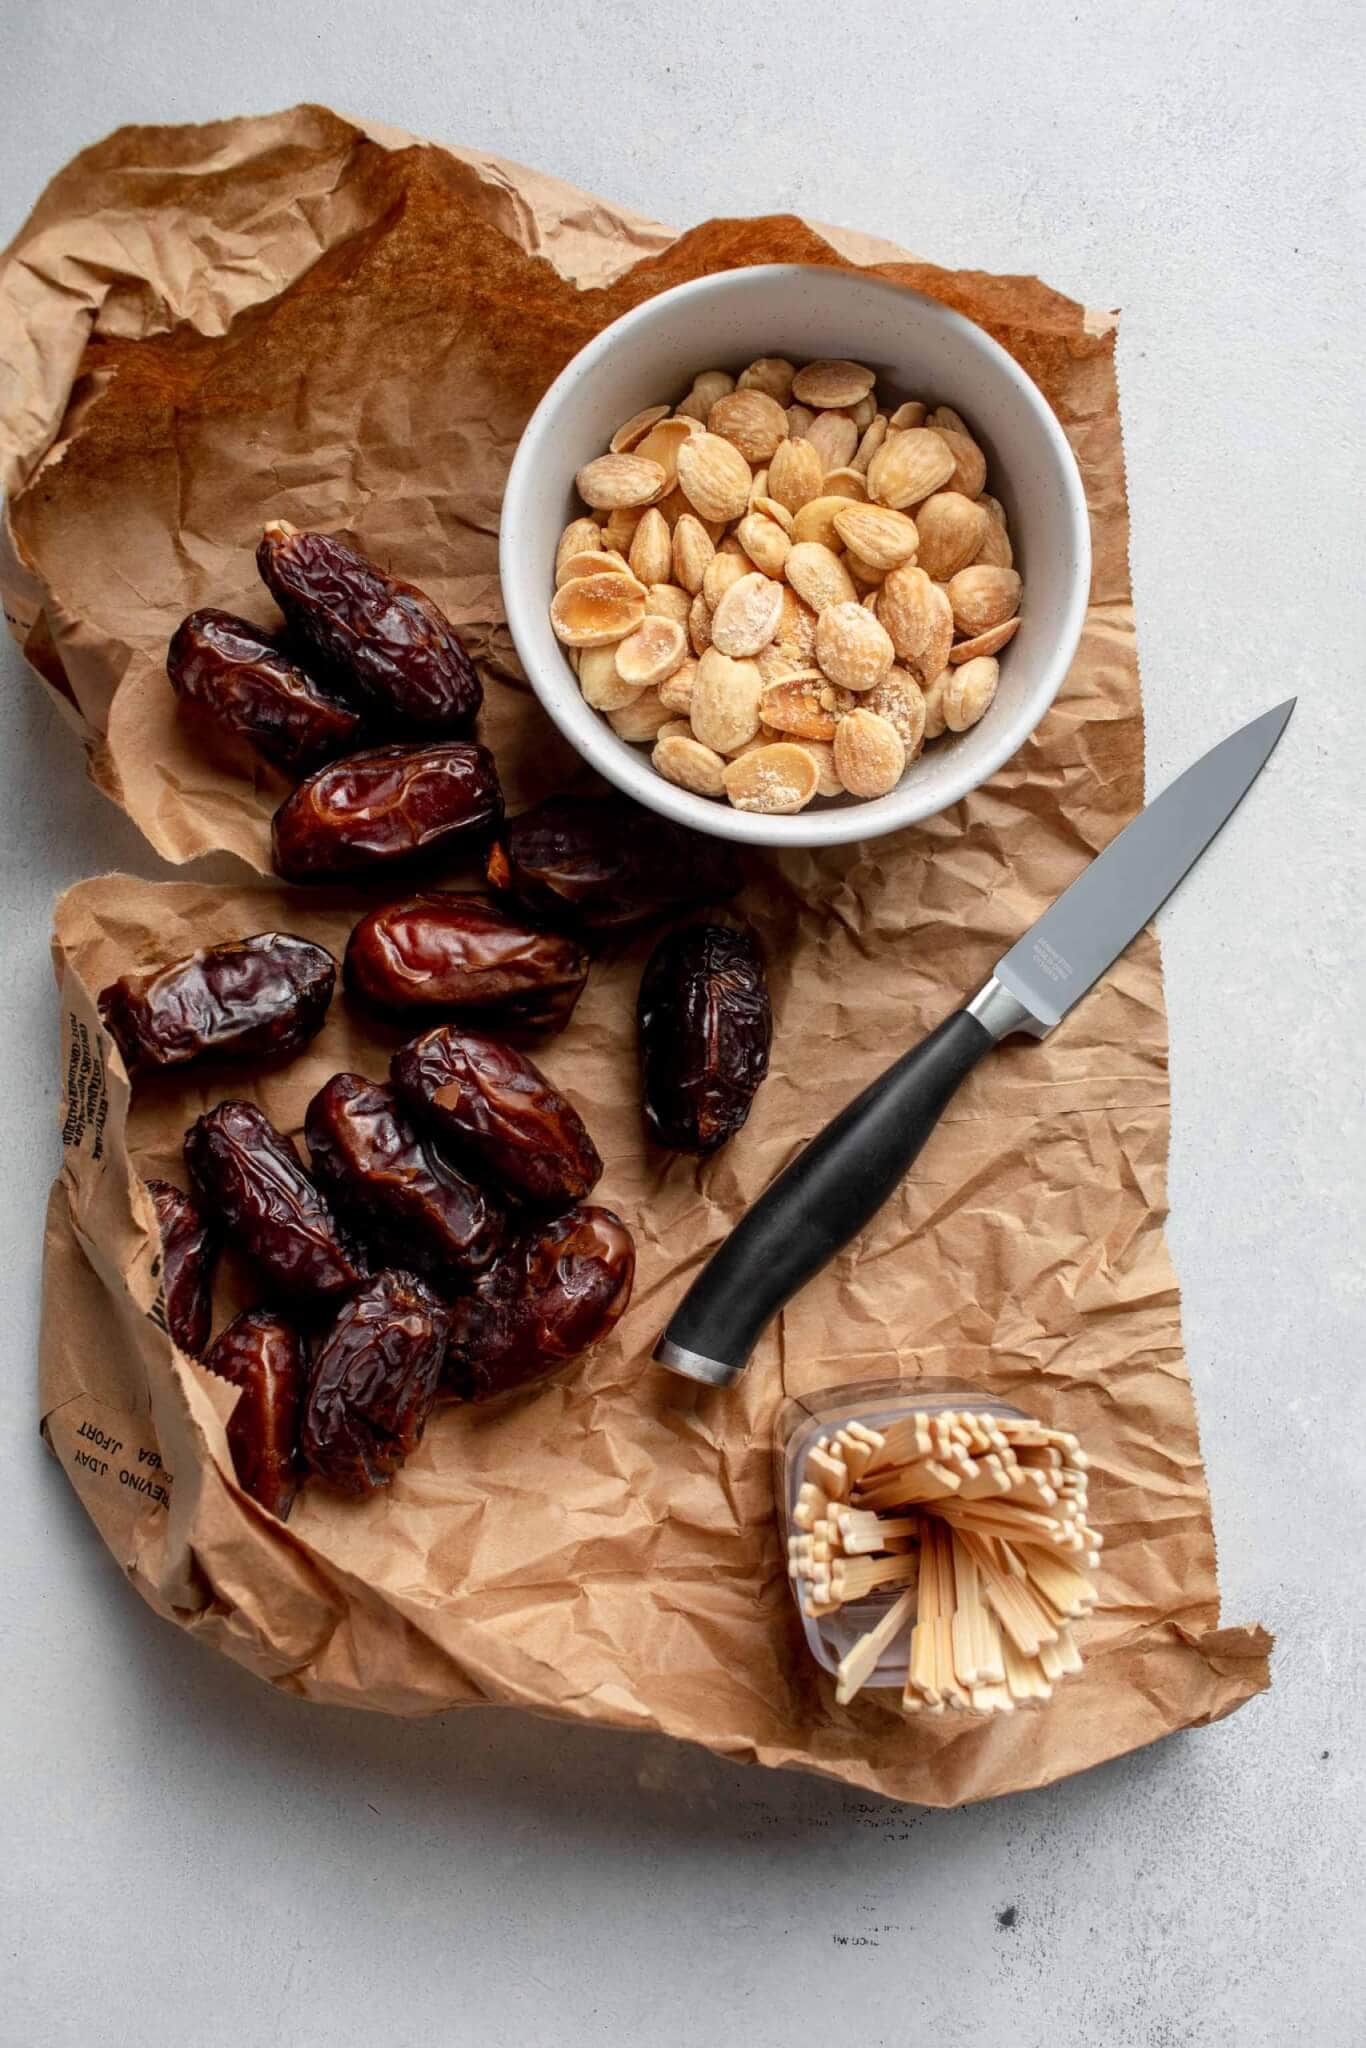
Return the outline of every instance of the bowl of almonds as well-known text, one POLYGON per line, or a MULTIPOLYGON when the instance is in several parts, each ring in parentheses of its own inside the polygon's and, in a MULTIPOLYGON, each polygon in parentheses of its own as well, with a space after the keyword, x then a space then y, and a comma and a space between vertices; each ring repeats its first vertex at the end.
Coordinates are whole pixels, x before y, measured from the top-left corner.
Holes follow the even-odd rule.
POLYGON ((596 336, 550 387, 523 434, 504 496, 499 561, 510 630, 529 681, 557 726, 596 770, 634 799, 704 833, 767 845, 828 845, 876 836, 939 813, 993 774, 1027 739, 1056 696, 1080 636, 1090 581, 1089 521, 1077 466, 1056 417, 1022 368, 981 329, 933 299, 852 270, 765 265, 698 279, 648 301, 596 336))

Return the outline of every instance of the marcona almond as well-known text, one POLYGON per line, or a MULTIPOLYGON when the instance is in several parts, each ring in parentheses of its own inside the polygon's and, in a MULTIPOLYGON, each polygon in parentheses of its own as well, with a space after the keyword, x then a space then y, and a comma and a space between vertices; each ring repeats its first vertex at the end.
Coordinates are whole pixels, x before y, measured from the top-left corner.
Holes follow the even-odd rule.
POLYGON ((738 658, 753 657, 776 636, 782 610, 782 589, 779 583, 756 571, 741 577, 724 593, 712 616, 712 645, 723 654, 738 658))
POLYGON ((578 471, 575 481, 578 492, 584 502, 596 510, 648 505, 663 495, 671 480, 661 463, 635 454, 606 454, 591 461, 578 471))
POLYGON ((1008 526, 1007 516, 1000 500, 990 494, 983 492, 978 495, 977 502, 989 514, 990 518, 1004 528, 1008 526))
POLYGON ((865 474, 872 457, 885 440, 889 430, 889 423, 886 415, 876 414, 863 433, 851 463, 852 467, 865 474))
POLYGON ((980 448, 967 435, 936 425, 932 430, 937 431, 954 458, 954 469, 947 487, 975 500, 985 481, 986 471, 986 459, 980 448))
POLYGON ((899 406, 890 416, 889 426, 892 430, 903 431, 924 426, 927 418, 927 408, 924 403, 917 401, 909 401, 899 406))
POLYGON ((802 437, 815 449, 825 472, 848 465, 857 447, 860 432, 847 416, 836 412, 818 413, 802 437))
POLYGON ((621 643, 579 649, 578 679, 584 700, 594 709, 604 713, 616 711, 633 702, 640 687, 625 681, 616 668, 616 649, 621 643))
POLYGON ((834 552, 842 546, 836 523, 838 516, 851 502, 846 498, 824 493, 803 506, 793 519, 792 538, 796 543, 816 542, 834 552))
POLYGON ((751 572, 751 565, 747 556, 737 550, 731 551, 724 549, 715 554, 704 575, 702 593, 714 614, 722 598, 735 582, 751 572))
POLYGON ((923 747, 925 722, 925 704, 923 692, 915 677, 902 667, 894 666, 880 683, 861 700, 863 706, 884 718, 894 727, 902 741, 908 764, 917 757, 923 747))
POLYGON ((646 617, 657 616, 675 620, 680 626, 686 629, 691 603, 690 595, 677 585, 666 582, 655 582, 648 587, 646 602, 646 617))
POLYGON ((920 538, 917 560, 935 582, 946 582, 970 562, 980 546, 990 515, 961 493, 944 490, 934 494, 919 507, 915 516, 920 538))
POLYGON ((1014 561, 1013 547, 1006 529, 996 518, 988 517, 984 538, 973 560, 973 565, 983 565, 1002 568, 1012 568, 1014 561))
POLYGON ((646 511, 632 539, 628 557, 630 571, 645 585, 668 581, 672 564, 672 538, 666 520, 657 509, 652 508, 646 511))
POLYGON ((876 415, 877 409, 876 400, 871 390, 853 406, 842 408, 855 426, 860 435, 869 426, 876 415))
POLYGON ((679 518, 672 533, 672 567, 677 583, 694 596, 701 588, 706 569, 716 554, 714 543, 701 521, 691 512, 685 512, 679 518))
POLYGON ((821 742, 805 740, 797 742, 811 758, 817 769, 816 796, 827 798, 837 797, 845 793, 835 766, 833 745, 821 742))
POLYGON ((881 584, 887 572, 877 565, 870 563, 851 549, 845 548, 840 557, 861 595, 881 584))
POLYGON ((965 731, 980 720, 994 699, 999 679, 999 663, 992 657, 978 657, 950 671, 944 683, 941 700, 943 715, 948 729, 957 732, 965 731))
POLYGON ((932 595, 933 583, 922 567, 904 565, 887 575, 882 586, 877 607, 878 618, 890 635, 896 654, 902 661, 920 657, 934 636, 937 612, 932 595))
POLYGON ((726 792, 723 777, 725 763, 722 757, 693 737, 660 733, 651 756, 653 767, 668 781, 700 795, 720 798, 726 792))
POLYGON ((675 416, 694 419, 704 425, 711 408, 719 398, 735 388, 735 379, 723 371, 707 371, 699 374, 685 398, 675 409, 675 416))
POLYGON ((943 706, 943 694, 951 672, 947 669, 938 676, 924 684, 922 691, 926 711, 925 740, 929 742, 942 736, 947 729, 943 706))
POLYGON ((786 530, 773 519, 752 511, 738 524, 737 535, 746 553, 766 576, 779 577, 792 543, 786 530))
POLYGON ((616 646, 616 664, 618 673, 624 681, 639 687, 659 684, 679 667, 687 655, 687 643, 684 628, 673 619, 657 616, 647 616, 639 627, 616 646))
POLYGON ((767 464, 781 442, 788 437, 788 422, 783 407, 760 389, 738 389, 718 400, 708 417, 708 431, 731 442, 751 465, 767 464))
POLYGON ((739 376, 738 389, 759 389, 785 408, 789 402, 796 367, 784 358, 766 358, 755 359, 739 376))
POLYGON ((662 703, 673 712, 687 718, 690 712, 692 692, 698 664, 696 656, 688 655, 676 670, 657 686, 662 703))
POLYGON ((815 795, 819 778, 815 761, 807 750, 797 743, 779 742, 747 750, 740 758, 730 762, 724 770, 723 784, 727 797, 736 808, 748 812, 783 816, 801 810, 815 795))
POLYGON ((829 741, 833 739, 836 723, 834 712, 822 703, 822 680, 819 673, 790 676, 765 685, 760 702, 760 715, 763 722, 776 730, 806 739, 829 741))
POLYGON ((711 644, 711 608, 703 592, 699 591, 694 597, 689 613, 688 626, 689 641, 694 654, 699 657, 711 644))
POLYGON ((557 547, 555 567, 557 574, 563 563, 577 554, 604 549, 603 531, 596 521, 588 518, 579 518, 572 521, 565 527, 557 547))
POLYGON ((975 441, 975 437, 964 418, 949 406, 939 405, 929 415, 928 424, 937 429, 946 429, 975 441))
POLYGON ((765 687, 805 672, 806 664, 802 656, 794 649, 775 640, 759 651, 755 659, 765 687))
POLYGON ((818 614, 831 605, 854 599, 856 593, 848 572, 830 547, 815 541, 798 541, 791 549, 784 566, 785 579, 803 600, 818 614))
POLYGON ((1016 616, 986 631, 956 643, 951 649, 949 659, 951 664, 958 665, 982 656, 994 655, 1013 638, 1020 625, 1020 618, 1016 616))
POLYGON ((602 530, 604 546, 625 556, 628 551, 636 529, 644 515, 644 507, 620 507, 612 510, 602 530))
POLYGON ((888 633, 871 612, 856 601, 838 602, 822 609, 817 622, 815 652, 818 665, 833 684, 859 693, 873 688, 886 674, 894 661, 894 646, 888 633))
MULTIPOLYGON (((674 717, 660 727, 656 739, 656 745, 661 738, 692 738, 691 724, 686 718, 674 717)), ((663 692, 661 688, 661 700, 663 700, 663 692)))
POLYGON ((624 572, 628 570, 628 564, 621 554, 613 550, 595 549, 567 557, 557 570, 555 578, 556 589, 577 578, 602 573, 624 572))
POLYGON ((778 643, 808 662, 813 659, 817 613, 787 582, 785 575, 783 605, 777 636, 778 643))
POLYGON ((671 491, 676 482, 679 450, 703 432, 701 425, 695 421, 671 417, 656 424, 634 451, 636 458, 652 460, 664 469, 667 481, 666 490, 671 491))
POLYGON ((617 429, 608 444, 611 453, 631 452, 657 422, 669 415, 670 407, 666 404, 648 407, 634 414, 617 429))
POLYGON ((750 512, 770 519, 778 523, 785 533, 791 536, 794 522, 793 515, 786 506, 767 494, 758 494, 751 498, 750 512))
POLYGON ((875 505, 852 505, 835 514, 836 531, 845 545, 884 574, 914 559, 919 543, 919 535, 914 521, 903 513, 875 505))
POLYGON ((929 601, 931 616, 930 637, 924 649, 910 663, 923 685, 936 677, 947 667, 953 640, 953 616, 946 589, 938 583, 931 583, 929 601))
POLYGON ((979 565, 965 568, 956 573, 948 582, 948 594, 957 630, 968 637, 987 631, 1014 617, 1018 610, 1022 586, 1020 577, 1013 569, 979 565))
POLYGON ((760 468, 755 470, 752 476, 748 500, 749 509, 753 511, 757 499, 767 493, 768 477, 768 468, 766 464, 760 468))
POLYGON ((695 737, 724 756, 757 735, 760 722, 759 709, 762 687, 759 671, 752 661, 732 659, 711 646, 700 658, 693 686, 689 716, 695 737))
POLYGON ((850 464, 830 471, 825 477, 822 488, 824 496, 844 498, 848 502, 866 502, 868 497, 865 474, 850 464))
POLYGON ((788 414, 790 435, 795 437, 802 435, 815 417, 814 411, 809 407, 796 403, 790 403, 786 409, 788 414))
POLYGON ((742 517, 747 508, 752 477, 749 463, 730 442, 709 432, 700 432, 680 446, 677 453, 678 481, 692 506, 704 518, 731 520, 742 517))
POLYGON ((913 428, 888 436, 870 462, 867 477, 868 494, 874 501, 894 509, 905 509, 921 502, 945 484, 954 470, 954 458, 941 436, 926 428, 913 428))
POLYGON ((642 690, 631 703, 618 710, 608 714, 608 721, 615 733, 624 740, 634 744, 653 743, 663 725, 673 716, 660 700, 658 689, 651 686, 642 690))
POLYGON ((551 607, 551 622, 557 637, 566 645, 584 647, 598 646, 619 640, 634 630, 643 620, 646 594, 644 587, 627 572, 608 572, 568 581, 556 592, 551 607))
POLYGON ((790 437, 776 450, 768 466, 768 496, 780 503, 792 514, 799 512, 803 506, 820 495, 822 490, 823 466, 819 454, 804 438, 790 437))
POLYGON ((872 390, 876 380, 874 370, 844 359, 821 359, 806 365, 793 376, 792 393, 797 400, 819 411, 836 407, 854 405, 872 390))
POLYGON ((867 709, 859 708, 846 715, 838 724, 833 742, 835 770, 844 788, 854 795, 868 799, 885 795, 895 788, 906 766, 906 750, 898 732, 887 719, 867 709))

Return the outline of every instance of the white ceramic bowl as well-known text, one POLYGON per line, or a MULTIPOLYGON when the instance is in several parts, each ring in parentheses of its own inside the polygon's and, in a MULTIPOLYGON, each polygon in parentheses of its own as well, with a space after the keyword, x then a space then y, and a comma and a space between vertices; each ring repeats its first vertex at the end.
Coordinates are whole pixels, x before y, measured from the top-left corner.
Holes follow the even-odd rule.
POLYGON ((500 571, 509 626, 529 682, 557 726, 595 770, 639 803, 704 833, 772 847, 830 845, 879 836, 939 813, 991 776, 1023 743, 1051 705, 1072 658, 1083 622, 1090 580, 1089 524, 1081 481, 1067 441, 1041 393, 1014 360, 980 328, 934 300, 856 271, 800 266, 762 266, 707 276, 652 298, 604 330, 577 355, 549 388, 525 429, 509 475, 501 519, 500 571), (548 618, 557 540, 567 520, 583 513, 572 486, 577 469, 605 449, 617 426, 641 407, 682 398, 696 373, 708 368, 738 370, 761 355, 850 358, 876 368, 881 391, 949 404, 966 416, 989 459, 988 485, 1007 509, 1017 565, 1025 582, 1021 628, 1002 654, 998 695, 979 725, 927 747, 890 794, 870 801, 820 800, 795 816, 754 815, 679 788, 655 773, 647 749, 624 742, 584 700, 548 618))

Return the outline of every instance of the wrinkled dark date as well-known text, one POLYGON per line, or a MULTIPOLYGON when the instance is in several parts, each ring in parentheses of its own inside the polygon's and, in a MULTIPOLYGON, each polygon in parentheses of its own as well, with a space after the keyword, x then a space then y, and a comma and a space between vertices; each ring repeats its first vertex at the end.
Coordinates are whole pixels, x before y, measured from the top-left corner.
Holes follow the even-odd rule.
POLYGON ((207 1368, 243 1390, 225 1431, 238 1479, 244 1490, 280 1520, 288 1518, 302 1474, 299 1440, 302 1407, 308 1378, 307 1350, 303 1335, 282 1317, 268 1310, 254 1309, 240 1314, 220 1335, 205 1361, 207 1368))
POLYGON ((508 821, 489 853, 486 869, 489 884, 533 912, 567 920, 588 930, 628 927, 667 912, 726 900, 738 890, 744 877, 729 846, 692 833, 624 799, 551 798, 508 821))
POLYGON ((506 1219, 499 1205, 451 1167, 418 1135, 391 1089, 353 1073, 339 1073, 314 1096, 305 1115, 305 1134, 315 1176, 346 1221, 387 1257, 411 1265, 437 1282, 487 1266, 505 1237, 506 1219))
POLYGON ((306 881, 355 874, 375 867, 425 858, 496 829, 503 812, 494 758, 484 747, 471 742, 450 742, 419 747, 385 747, 358 753, 325 767, 303 782, 277 810, 272 824, 276 871, 289 880, 306 881))
POLYGON ((212 1305, 212 1279, 217 1247, 211 1226, 192 1197, 173 1184, 158 1178, 147 1180, 162 1240, 162 1274, 168 1331, 175 1345, 193 1357, 202 1356, 210 1336, 212 1305))
POLYGON ((286 1301, 314 1309, 332 1304, 367 1277, 365 1257, 349 1244, 323 1194, 302 1167, 293 1147, 252 1102, 228 1099, 198 1119, 185 1136, 185 1155, 193 1182, 210 1214, 220 1219, 229 1236, 254 1263, 273 1293, 286 1301))
POLYGON ((390 1012, 461 1011, 521 1030, 558 1030, 564 1027, 585 984, 590 964, 587 952, 569 937, 535 929, 479 896, 434 892, 372 913, 357 923, 346 948, 345 975, 348 991, 390 1012))
POLYGON ((436 1397, 446 1346, 446 1319, 442 1307, 417 1277, 401 1270, 386 1270, 344 1306, 317 1352, 301 1435, 303 1457, 313 1472, 344 1493, 366 1496, 384 1486, 419 1442, 436 1397))
POLYGON ((289 933, 266 932, 206 949, 158 969, 122 977, 99 992, 98 1006, 130 1072, 179 1066, 203 1057, 273 1057, 295 1053, 320 1030, 333 994, 337 964, 327 950, 289 933))
POLYGON ((541 1380, 592 1346, 614 1326, 629 1303, 635 1268, 634 1244, 625 1226, 610 1209, 588 1206, 576 1208, 514 1240, 495 1263, 450 1310, 446 1389, 465 1401, 486 1399, 541 1380))
POLYGON ((712 1152, 744 1124, 767 1068, 772 1034, 772 1017, 762 955, 751 931, 700 923, 665 936, 652 953, 640 985, 638 1012, 645 1117, 651 1136, 662 1146, 703 1154, 712 1152))
POLYGON ((365 723, 358 712, 315 682, 266 630, 222 610, 200 609, 185 618, 170 642, 166 671, 177 694, 250 743, 269 761, 290 775, 305 775, 326 761, 363 745, 365 723))
POLYGON ((493 1180, 506 1194, 532 1205, 565 1207, 584 1199, 600 1177, 603 1163, 580 1116, 530 1060, 507 1045, 443 1025, 410 1042, 394 1055, 391 1070, 394 1086, 415 1117, 426 1122, 452 1156, 493 1180))
POLYGON ((388 728, 425 737, 467 730, 483 699, 478 674, 449 621, 425 592, 388 574, 334 536, 296 531, 283 522, 268 524, 256 554, 260 574, 285 616, 292 636, 322 659, 341 687, 353 686, 388 728))

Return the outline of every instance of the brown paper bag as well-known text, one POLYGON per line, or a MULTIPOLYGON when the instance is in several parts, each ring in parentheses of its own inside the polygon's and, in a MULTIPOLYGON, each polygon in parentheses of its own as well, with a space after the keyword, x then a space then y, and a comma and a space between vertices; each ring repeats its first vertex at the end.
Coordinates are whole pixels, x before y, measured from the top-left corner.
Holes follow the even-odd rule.
POLYGON ((501 484, 523 421, 547 382, 592 333, 635 302, 688 276, 756 261, 859 263, 953 303, 1013 351, 1048 394, 1077 452, 1092 509, 1095 573, 1086 633, 1063 694, 1036 736, 988 787, 913 833, 825 853, 752 860, 744 901, 771 959, 777 1025, 773 1067, 743 1135, 705 1165, 648 1151, 640 1130, 631 1013, 646 941, 624 942, 599 963, 570 1029, 543 1061, 584 1112, 608 1164, 601 1193, 634 1227, 641 1259, 632 1310, 586 1367, 509 1409, 442 1411, 388 1496, 359 1506, 310 1488, 284 1528, 236 1490, 223 1434, 233 1392, 173 1351, 163 1329, 156 1234, 141 1177, 181 1177, 179 1135, 201 1108, 245 1086, 295 1134, 312 1090, 340 1066, 381 1074, 394 1040, 337 1001, 321 1038, 284 1069, 247 1078, 224 1067, 130 1091, 95 1017, 93 994, 119 971, 277 923, 341 949, 360 895, 107 877, 72 889, 57 908, 65 1162, 49 1208, 41 1394, 46 1433, 106 1541, 150 1604, 278 1685, 308 1696, 412 1714, 480 1700, 679 1734, 735 1757, 805 1766, 905 1799, 951 1804, 1044 1782, 1233 1709, 1268 1684, 1265 1632, 1220 1628, 1209 1503, 1163 1233, 1169 1110, 1160 966, 1149 934, 1044 1045, 1005 1049, 970 1080, 900 1192, 860 1242, 789 1306, 737 1390, 710 1395, 651 1369, 648 1350, 689 1277, 768 1180, 853 1091, 983 979, 993 961, 1142 800, 1142 750, 1111 320, 1023 279, 938 271, 873 242, 783 218, 712 223, 680 237, 523 169, 305 109, 205 128, 121 131, 56 178, 0 270, 6 363, 0 448, 10 500, 3 587, 14 632, 89 744, 93 774, 170 859, 224 847, 267 870, 267 826, 282 785, 226 742, 207 751, 181 729, 162 667, 167 637, 185 610, 207 602, 269 618, 251 552, 264 513, 349 532, 445 603, 482 661, 490 699, 483 725, 513 803, 587 779, 521 684, 498 603, 496 534, 501 484), (771 1431, 783 1395, 891 1370, 962 1379, 1078 1431, 1092 1456, 1106 1559, 1085 1669, 1041 1716, 909 1725, 877 1694, 841 1711, 805 1653, 772 1523, 771 1431))

